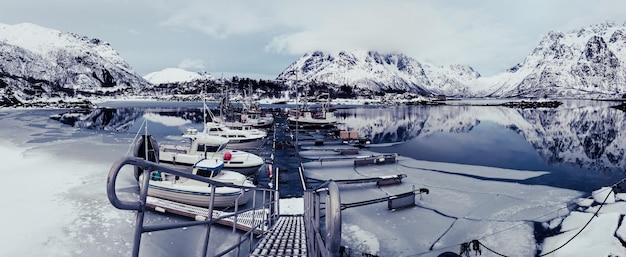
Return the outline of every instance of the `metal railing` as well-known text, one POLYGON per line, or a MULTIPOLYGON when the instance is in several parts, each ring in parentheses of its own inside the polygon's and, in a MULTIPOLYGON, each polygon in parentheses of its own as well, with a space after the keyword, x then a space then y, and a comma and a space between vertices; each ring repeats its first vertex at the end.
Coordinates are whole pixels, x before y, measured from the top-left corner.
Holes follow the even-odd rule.
POLYGON ((328 181, 321 185, 316 189, 304 191, 304 221, 307 239, 308 252, 310 257, 316 257, 320 256, 325 257, 338 256, 341 242, 341 203, 339 189, 336 183, 332 181, 328 181))
MULTIPOLYGON (((211 226, 224 219, 234 219, 233 233, 236 229, 237 216, 250 211, 268 210, 268 214, 263 216, 263 221, 259 224, 255 225, 248 231, 239 236, 239 240, 233 241, 231 246, 213 256, 223 256, 229 254, 236 254, 236 256, 247 256, 254 248, 255 234, 263 234, 275 224, 279 217, 278 167, 274 174, 275 189, 252 188, 229 184, 198 176, 136 157, 123 157, 114 163, 109 172, 107 180, 107 193, 109 200, 114 207, 123 210, 136 211, 136 219, 133 243, 132 257, 138 256, 141 246, 142 234, 151 232, 202 225, 206 226, 206 233, 204 237, 202 256, 206 256, 210 239, 211 226), (154 171, 164 172, 172 175, 200 181, 213 185, 211 189, 211 204, 214 200, 216 187, 225 186, 250 190, 254 190, 251 206, 239 211, 236 203, 233 213, 213 218, 213 208, 212 203, 208 209, 208 218, 204 220, 197 218, 193 221, 159 224, 144 224, 147 206, 149 179, 143 179, 140 187, 138 199, 128 200, 122 200, 118 197, 116 186, 119 174, 124 166, 134 166, 134 169, 127 169, 132 173, 139 168, 144 178, 151 178, 154 171), (241 248, 245 243, 249 243, 249 252, 241 254, 241 248), (262 199, 259 204, 258 199, 262 199)), ((313 189, 307 189, 303 173, 304 167, 300 161, 299 170, 303 189, 304 211, 303 215, 307 242, 307 256, 312 257, 330 257, 339 255, 341 239, 341 202, 338 185, 333 181, 328 181, 313 189)), ((274 137, 270 163, 273 164, 276 146, 276 141, 274 137)), ((220 237, 225 241, 230 241, 233 237, 220 237)))
MULTIPOLYGON (((277 190, 257 188, 253 188, 225 183, 178 170, 136 157, 124 157, 115 162, 110 169, 107 180, 107 192, 108 198, 112 205, 118 209, 136 211, 136 220, 133 245, 132 256, 139 256, 142 234, 151 232, 202 225, 206 226, 202 256, 206 256, 210 238, 211 226, 224 219, 234 219, 233 232, 237 223, 237 217, 245 212, 260 210, 269 210, 268 215, 262 215, 262 221, 257 224, 253 224, 250 230, 239 236, 239 240, 234 241, 231 246, 213 256, 222 256, 236 252, 236 256, 241 256, 241 248, 245 243, 249 243, 249 249, 253 249, 254 239, 255 234, 261 234, 273 225, 278 217, 278 203, 279 195, 277 190), (239 211, 235 202, 235 212, 214 218, 213 204, 209 205, 207 219, 174 223, 148 224, 144 223, 146 211, 148 184, 150 179, 143 179, 139 194, 139 198, 134 200, 122 200, 117 196, 116 185, 119 173, 127 165, 143 169, 143 178, 150 178, 155 171, 164 172, 173 175, 204 182, 211 185, 211 203, 215 201, 215 187, 225 186, 245 190, 253 190, 252 202, 251 206, 239 211), (258 198, 262 199, 260 203, 256 202, 258 198), (257 197, 259 193, 263 194, 257 197)), ((135 169, 127 169, 131 173, 135 169)), ((225 237, 221 237, 226 241, 225 237)))

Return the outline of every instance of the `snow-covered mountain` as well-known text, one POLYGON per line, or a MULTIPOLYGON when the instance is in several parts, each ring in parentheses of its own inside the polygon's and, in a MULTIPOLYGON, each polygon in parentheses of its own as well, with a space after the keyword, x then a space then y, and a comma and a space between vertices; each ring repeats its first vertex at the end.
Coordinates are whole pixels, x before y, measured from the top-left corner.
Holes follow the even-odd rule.
POLYGON ((196 80, 213 80, 212 75, 204 73, 193 72, 178 68, 167 68, 160 71, 150 73, 144 76, 144 78, 151 83, 156 85, 160 84, 173 83, 177 83, 190 82, 196 80))
POLYGON ((465 97, 579 97, 587 98, 598 97, 621 97, 626 91, 626 26, 607 21, 567 32, 549 32, 534 50, 524 61, 501 73, 490 77, 483 77, 471 67, 462 65, 438 66, 399 54, 381 54, 377 52, 341 52, 337 55, 321 52, 306 54, 288 67, 278 76, 277 80, 294 81, 311 81, 342 85, 354 86, 374 91, 395 90, 407 91, 424 94, 442 94, 450 96, 465 97))
POLYGON ((455 65, 444 67, 420 61, 402 54, 381 54, 373 51, 367 52, 358 51, 350 52, 341 52, 336 55, 318 51, 310 54, 306 54, 288 67, 278 76, 277 80, 292 82, 299 81, 309 81, 351 86, 376 92, 385 91, 405 91, 423 94, 448 94, 452 92, 456 95, 467 93, 463 85, 481 76, 469 66, 455 65))
MULTIPOLYGON (((277 77, 277 81, 287 85, 324 84, 333 87, 375 92, 410 92, 424 95, 437 94, 458 97, 553 97, 611 98, 621 97, 626 91, 626 26, 610 22, 603 22, 567 32, 549 32, 538 45, 522 62, 495 76, 483 77, 471 67, 463 65, 437 66, 399 53, 384 54, 373 51, 356 51, 333 54, 322 52, 307 53, 289 66, 277 77)), ((0 24, 0 106, 9 106, 32 102, 65 101, 72 99, 106 96, 147 95, 155 97, 176 94, 195 94, 206 84, 213 80, 210 76, 177 69, 169 69, 149 74, 144 78, 136 74, 133 70, 108 43, 98 39, 42 27, 32 24, 24 23, 15 25, 0 24), (158 89, 152 83, 161 85, 158 89)))
POLYGON ((75 98, 79 96, 106 96, 128 94, 139 91, 152 85, 134 72, 132 68, 108 43, 95 38, 90 38, 72 33, 55 30, 28 23, 12 25, 0 24, 0 91, 3 95, 0 99, 0 105, 12 105, 37 101, 47 101, 55 99, 75 98))
POLYGON ((498 75, 489 82, 482 81, 491 91, 483 89, 482 93, 494 97, 528 96, 539 97, 543 96, 576 97, 621 97, 626 91, 626 25, 618 25, 614 22, 607 21, 564 33, 552 31, 547 34, 525 60, 504 73, 498 75))

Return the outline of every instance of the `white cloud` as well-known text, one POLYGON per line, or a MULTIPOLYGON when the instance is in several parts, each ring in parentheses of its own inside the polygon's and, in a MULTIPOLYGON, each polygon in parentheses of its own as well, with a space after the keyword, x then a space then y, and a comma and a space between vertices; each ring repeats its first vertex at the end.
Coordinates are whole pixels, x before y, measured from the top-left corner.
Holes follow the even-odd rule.
POLYGON ((437 0, 412 1, 340 0, 299 1, 277 0, 256 1, 248 0, 186 0, 90 1, 65 0, 51 4, 27 0, 13 3, 10 9, 0 9, 0 15, 7 24, 26 21, 53 28, 99 38, 111 43, 138 70, 148 72, 158 68, 175 66, 184 57, 208 60, 203 54, 211 56, 210 71, 221 70, 234 73, 257 72, 263 66, 262 71, 275 76, 291 62, 284 57, 295 58, 310 51, 375 50, 381 52, 403 53, 414 58, 439 65, 464 64, 472 66, 483 75, 489 75, 513 66, 523 60, 549 31, 566 31, 606 20, 613 20, 621 25, 626 19, 623 14, 626 2, 617 0, 600 0, 593 3, 581 0, 553 0, 503 1, 493 0, 471 1, 437 0), (156 51, 167 53, 159 57, 159 64, 149 57, 156 51), (109 13, 117 13, 117 19, 111 19, 109 13))
POLYGON ((268 28, 274 25, 270 17, 265 15, 271 15, 271 12, 263 12, 264 8, 261 2, 251 1, 176 1, 176 3, 160 3, 160 9, 168 9, 169 15, 161 24, 165 26, 189 28, 197 30, 214 37, 222 39, 231 36, 257 32, 268 28))
POLYGON ((179 63, 178 67, 185 70, 200 71, 201 71, 205 69, 205 65, 203 60, 197 59, 184 59, 179 63))
POLYGON ((194 29, 221 40, 252 33, 263 33, 272 35, 263 49, 272 53, 299 55, 316 50, 334 52, 346 50, 373 50, 384 52, 403 53, 418 59, 432 62, 439 65, 464 64, 500 71, 522 61, 532 50, 549 30, 569 29, 599 21, 599 17, 606 13, 607 18, 620 17, 616 11, 610 12, 606 5, 624 5, 613 1, 600 2, 588 7, 585 1, 528 1, 520 2, 486 1, 468 3, 455 1, 373 1, 363 0, 299 2, 280 0, 259 2, 253 1, 203 1, 191 0, 168 6, 171 10, 163 25, 194 29))

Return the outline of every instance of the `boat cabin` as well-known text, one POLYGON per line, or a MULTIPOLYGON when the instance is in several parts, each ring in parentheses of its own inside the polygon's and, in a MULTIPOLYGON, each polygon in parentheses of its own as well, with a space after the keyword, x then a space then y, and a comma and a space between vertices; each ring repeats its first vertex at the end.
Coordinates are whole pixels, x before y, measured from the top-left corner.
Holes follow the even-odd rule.
POLYGON ((197 134, 185 134, 183 137, 190 139, 190 143, 191 145, 189 154, 202 153, 215 153, 223 150, 226 148, 229 141, 227 139, 217 136, 208 135, 203 133, 197 134))
POLYGON ((211 178, 219 174, 224 166, 224 162, 223 161, 216 158, 213 158, 209 159, 203 159, 197 162, 193 166, 193 174, 204 177, 211 178))

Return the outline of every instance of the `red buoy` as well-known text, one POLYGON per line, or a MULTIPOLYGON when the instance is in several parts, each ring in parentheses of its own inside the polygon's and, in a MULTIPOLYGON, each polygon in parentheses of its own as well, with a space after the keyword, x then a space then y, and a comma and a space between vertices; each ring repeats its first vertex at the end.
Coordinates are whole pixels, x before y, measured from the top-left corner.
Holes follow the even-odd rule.
POLYGON ((231 152, 226 152, 224 155, 223 159, 227 161, 231 160, 232 156, 231 152))

